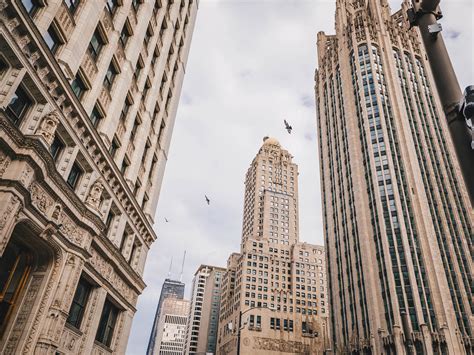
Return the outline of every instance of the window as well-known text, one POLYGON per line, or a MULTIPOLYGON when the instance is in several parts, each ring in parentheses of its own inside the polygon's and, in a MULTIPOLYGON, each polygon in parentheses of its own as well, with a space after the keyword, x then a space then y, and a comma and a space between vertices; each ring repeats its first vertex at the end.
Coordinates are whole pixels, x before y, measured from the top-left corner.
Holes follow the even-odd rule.
POLYGON ((67 177, 67 182, 72 189, 75 189, 81 176, 83 173, 83 171, 77 163, 74 163, 69 174, 68 179, 67 177))
POLYGON ((117 74, 118 74, 118 70, 113 61, 109 64, 109 66, 104 79, 104 86, 109 90, 110 90, 112 86, 117 74))
POLYGON ((112 225, 113 219, 114 221, 115 216, 114 212, 111 210, 110 209, 108 216, 107 214, 106 224, 105 222, 106 226, 106 229, 109 230, 112 225))
POLYGON ((116 137, 114 135, 114 137, 111 144, 109 151, 112 157, 115 157, 115 155, 117 151, 120 146, 116 137))
POLYGON ((91 122, 93 125, 93 126, 97 128, 99 123, 103 118, 103 115, 97 105, 95 105, 89 117, 91 122))
POLYGON ((122 163, 121 170, 122 174, 125 174, 130 164, 127 160, 128 159, 124 159, 122 163))
POLYGON ((130 135, 130 141, 133 142, 134 142, 137 130, 140 123, 138 119, 136 119, 132 128, 130 135))
POLYGON ((104 38, 100 32, 100 31, 97 27, 93 34, 88 47, 89 52, 92 58, 96 61, 99 56, 101 51, 106 42, 105 42, 104 38))
POLYGON ((105 300, 100 320, 96 336, 96 341, 100 342, 108 347, 111 343, 116 322, 119 311, 119 309, 108 299, 105 300))
POLYGON ((130 95, 127 95, 123 106, 121 111, 120 118, 124 122, 132 104, 132 102, 129 96, 130 95))
POLYGON ((81 324, 85 309, 92 286, 85 280, 81 278, 78 284, 71 306, 69 311, 69 315, 67 319, 67 323, 72 324, 75 328, 79 329, 81 324))
POLYGON ((113 16, 115 13, 119 5, 118 4, 117 0, 107 0, 106 7, 109 13, 113 16))
POLYGON ((120 36, 120 41, 123 47, 124 48, 125 48, 129 38, 130 38, 132 34, 131 27, 129 20, 127 19, 122 29, 120 36))
POLYGON ((57 135, 56 135, 52 143, 50 148, 50 152, 54 160, 57 161, 59 157, 65 146, 65 145, 57 135))
POLYGON ((130 263, 134 261, 138 253, 141 246, 141 244, 139 240, 137 239, 135 239, 130 254, 128 262, 130 262, 130 263))
POLYGON ((11 121, 15 124, 18 125, 25 116, 28 111, 33 104, 32 100, 29 96, 24 89, 22 85, 20 85, 15 92, 11 100, 6 109, 6 112, 11 121))
POLYGON ((39 0, 21 0, 22 3, 25 8, 30 15, 31 17, 37 11, 40 6, 43 6, 37 1, 39 0))
POLYGON ((135 79, 138 80, 141 72, 141 69, 143 69, 144 65, 143 59, 141 55, 140 55, 137 62, 134 74, 135 79))
POLYGON ((44 35, 44 39, 48 47, 54 55, 56 53, 58 49, 63 43, 61 39, 56 26, 53 22, 49 27, 47 31, 44 35))
POLYGON ((80 0, 63 0, 64 3, 70 12, 71 14, 75 14, 76 11, 79 6, 80 2, 80 0))
POLYGON ((81 99, 87 88, 79 72, 78 72, 75 77, 75 79, 71 82, 71 86, 74 93, 78 99, 81 99))
POLYGON ((132 0, 132 4, 133 8, 135 11, 136 12, 138 12, 140 5, 141 4, 139 0, 132 0))

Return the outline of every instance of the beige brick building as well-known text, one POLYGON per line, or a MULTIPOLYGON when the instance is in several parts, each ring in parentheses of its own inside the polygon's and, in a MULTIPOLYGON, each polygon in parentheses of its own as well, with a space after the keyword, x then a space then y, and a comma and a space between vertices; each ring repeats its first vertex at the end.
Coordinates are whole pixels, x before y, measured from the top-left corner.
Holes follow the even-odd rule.
POLYGON ((330 318, 333 347, 336 353, 411 354, 471 354, 473 350, 473 258, 472 254, 473 212, 463 183, 445 119, 417 29, 409 29, 406 13, 411 1, 404 1, 401 10, 392 14, 386 0, 337 0, 336 35, 318 34, 319 67, 316 74, 316 87, 322 196, 331 306, 330 318))
POLYGON ((147 253, 156 236, 152 226, 168 151, 197 9, 197 0, 1 0, 0 5, 0 354, 95 354, 124 353, 138 296, 145 287, 142 276, 147 253))
POLYGON ((186 354, 203 355, 216 354, 216 349, 219 319, 221 292, 221 285, 223 276, 226 270, 225 268, 207 265, 201 265, 196 272, 194 276, 191 298, 191 304, 187 329, 186 338, 186 354))
POLYGON ((248 170, 246 177, 242 241, 240 253, 233 253, 228 260, 227 271, 222 281, 222 293, 217 354, 321 354, 325 347, 326 329, 326 318, 328 314, 324 247, 299 242, 298 229, 298 168, 288 151, 284 150, 276 139, 266 137, 263 144, 248 170))

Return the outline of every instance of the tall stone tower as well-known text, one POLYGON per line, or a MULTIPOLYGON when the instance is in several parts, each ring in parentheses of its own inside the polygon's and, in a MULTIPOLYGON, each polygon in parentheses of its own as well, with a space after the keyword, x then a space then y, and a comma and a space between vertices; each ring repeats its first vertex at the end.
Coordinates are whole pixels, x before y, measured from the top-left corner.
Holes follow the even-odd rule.
POLYGON ((326 333, 325 318, 327 314, 324 247, 299 242, 298 227, 298 166, 292 162, 292 157, 288 151, 284 150, 276 139, 266 137, 262 146, 246 174, 243 224, 241 248, 240 254, 232 254, 229 259, 227 271, 223 278, 217 354, 273 354, 288 353, 299 354, 305 353, 319 354, 324 350, 326 333))
POLYGON ((363 352, 391 354, 430 354, 437 353, 464 354, 473 352, 473 260, 472 256, 473 210, 466 193, 431 73, 416 29, 409 29, 406 14, 409 4, 405 0, 400 11, 392 14, 386 0, 337 0, 336 34, 331 36, 320 33, 318 37, 319 67, 316 74, 317 115, 324 222, 331 305, 331 332, 335 353, 363 352))
POLYGON ((156 236, 152 226, 168 152, 197 10, 197 0, 3 0, 0 6, 0 354, 121 354, 125 351, 138 296, 145 287, 142 276, 147 253, 156 236))

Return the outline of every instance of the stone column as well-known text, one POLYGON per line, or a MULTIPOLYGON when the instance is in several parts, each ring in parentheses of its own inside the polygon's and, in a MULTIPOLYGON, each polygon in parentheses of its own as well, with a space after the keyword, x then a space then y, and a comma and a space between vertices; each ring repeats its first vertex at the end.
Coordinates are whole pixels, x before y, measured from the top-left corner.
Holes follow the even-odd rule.
POLYGON ((401 355, 405 354, 404 339, 400 326, 394 324, 393 329, 393 334, 395 349, 397 354, 401 355))
POLYGON ((83 336, 78 353, 81 354, 92 354, 92 350, 103 307, 107 294, 106 290, 102 288, 95 288, 89 297, 88 305, 85 313, 83 319, 83 326, 81 327, 83 331, 83 336))
POLYGON ((11 236, 13 230, 16 224, 18 214, 22 208, 22 204, 19 198, 14 194, 8 191, 0 191, 0 256, 2 256, 8 242, 11 236))
POLYGON ((71 303, 84 265, 84 261, 76 255, 68 254, 66 257, 66 261, 62 268, 61 275, 53 298, 48 309, 44 325, 35 350, 35 354, 54 354, 60 343, 60 339, 67 319, 71 303))

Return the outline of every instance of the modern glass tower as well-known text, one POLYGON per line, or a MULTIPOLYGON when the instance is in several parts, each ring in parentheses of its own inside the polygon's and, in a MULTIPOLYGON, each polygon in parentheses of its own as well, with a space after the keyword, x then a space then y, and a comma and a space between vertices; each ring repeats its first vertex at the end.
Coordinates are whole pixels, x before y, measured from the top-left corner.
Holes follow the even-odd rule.
POLYGON ((316 74, 316 89, 322 196, 331 306, 330 318, 333 345, 335 353, 400 354, 470 354, 473 350, 472 253, 473 213, 460 173, 447 126, 417 29, 410 29, 406 17, 409 1, 404 1, 401 10, 392 15, 387 0, 337 0, 336 35, 318 34, 319 67, 316 74))
POLYGON ((163 284, 159 300, 149 341, 146 354, 150 355, 154 354, 155 345, 157 337, 159 330, 159 323, 161 311, 162 306, 165 299, 170 298, 174 298, 179 300, 183 300, 185 288, 185 284, 180 281, 166 279, 163 284))

